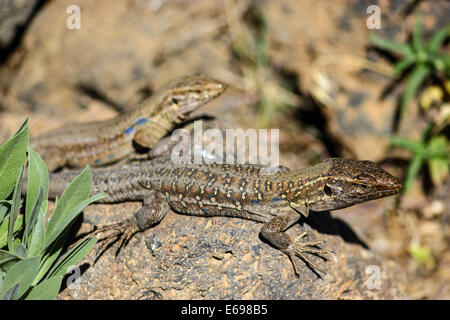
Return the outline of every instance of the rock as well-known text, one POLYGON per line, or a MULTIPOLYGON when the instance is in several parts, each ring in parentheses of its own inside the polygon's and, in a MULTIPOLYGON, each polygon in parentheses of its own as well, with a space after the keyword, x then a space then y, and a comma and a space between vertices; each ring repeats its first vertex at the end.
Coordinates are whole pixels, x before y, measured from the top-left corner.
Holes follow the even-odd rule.
POLYGON ((34 9, 38 2, 38 0, 0 0, 0 49, 4 49, 8 47, 11 43, 16 35, 20 27, 24 25, 31 15, 34 9))
MULTIPOLYGON (((326 260, 313 256, 309 256, 313 262, 325 269, 327 273, 322 279, 299 259, 300 276, 296 277, 291 263, 287 256, 258 237, 261 224, 240 219, 219 217, 207 218, 182 215, 171 212, 157 226, 135 236, 115 259, 117 244, 112 246, 93 265, 95 249, 80 263, 82 272, 80 285, 74 289, 66 289, 59 295, 59 299, 403 299, 407 297, 404 292, 405 278, 403 271, 394 263, 368 250, 350 227, 341 220, 326 213, 315 213, 306 221, 293 227, 287 232, 295 239, 305 230, 309 232, 308 240, 320 239, 326 241, 323 247, 334 250, 337 261, 330 257, 326 260)), ((85 222, 100 225, 123 220, 141 205, 136 203, 124 203, 115 205, 93 205, 85 210, 85 222)), ((364 205, 359 205, 360 212, 365 210, 364 205)))

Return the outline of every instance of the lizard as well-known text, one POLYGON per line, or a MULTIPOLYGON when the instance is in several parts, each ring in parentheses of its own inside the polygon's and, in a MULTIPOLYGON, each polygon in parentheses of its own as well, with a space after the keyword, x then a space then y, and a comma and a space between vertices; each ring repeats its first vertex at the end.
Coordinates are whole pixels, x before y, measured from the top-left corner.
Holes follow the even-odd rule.
POLYGON ((136 107, 120 114, 116 117, 108 120, 69 125, 49 131, 31 139, 30 145, 43 159, 50 172, 64 166, 73 167, 82 167, 88 164, 92 166, 103 166, 124 159, 135 150, 135 144, 146 148, 150 148, 173 128, 175 124, 181 123, 190 113, 223 93, 227 87, 224 83, 204 75, 193 75, 173 79, 168 82, 153 95, 143 101, 136 107))
MULTIPOLYGON (((323 272, 321 268, 311 262, 304 253, 320 255, 333 253, 318 246, 324 241, 298 241, 307 234, 302 234, 298 239, 294 240, 284 232, 302 217, 308 217, 310 211, 336 210, 367 201, 397 194, 402 186, 399 180, 373 162, 336 158, 330 158, 307 168, 292 170, 282 166, 272 168, 249 164, 195 164, 183 163, 175 164, 170 157, 161 157, 116 169, 100 168, 92 170, 93 180, 92 194, 104 192, 110 196, 102 199, 98 202, 109 203, 128 201, 142 201, 142 206, 133 216, 121 222, 97 228, 89 234, 110 233, 100 247, 99 251, 113 239, 119 237, 119 250, 135 233, 146 230, 160 222, 170 209, 181 214, 209 217, 214 216, 232 217, 252 220, 263 224, 260 230, 262 237, 275 247, 285 253, 292 262, 295 274, 299 274, 296 257, 302 259, 314 269, 323 272)), ((50 175, 50 198, 58 197, 80 171, 71 170, 50 175)))

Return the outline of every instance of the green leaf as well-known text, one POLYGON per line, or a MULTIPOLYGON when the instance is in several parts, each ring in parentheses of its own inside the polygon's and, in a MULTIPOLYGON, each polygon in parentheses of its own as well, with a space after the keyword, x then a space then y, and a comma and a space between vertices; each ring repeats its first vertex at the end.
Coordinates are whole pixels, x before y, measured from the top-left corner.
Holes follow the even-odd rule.
POLYGON ((447 139, 444 135, 439 135, 431 138, 428 145, 428 151, 430 155, 430 157, 438 157, 449 158, 449 143, 447 139))
MULTIPOLYGON (((4 219, 2 223, 0 225, 0 248, 2 248, 7 245, 7 241, 9 225, 9 219, 4 219)), ((15 223, 13 231, 15 233, 20 230, 23 224, 23 215, 19 215, 16 220, 15 223)))
POLYGON ((403 116, 405 112, 407 107, 411 102, 416 94, 421 85, 431 73, 431 68, 425 64, 417 64, 414 68, 408 80, 408 82, 403 94, 402 100, 400 108, 400 116, 403 116))
POLYGON ((434 53, 438 52, 439 48, 441 47, 445 40, 450 34, 450 24, 449 24, 435 32, 429 41, 427 45, 427 50, 432 52, 434 53))
POLYGON ((411 66, 416 60, 416 57, 414 56, 408 56, 403 59, 399 61, 394 65, 394 70, 393 68, 394 74, 394 76, 398 76, 399 75, 405 70, 411 66))
POLYGON ((401 148, 406 149, 414 153, 421 152, 421 151, 424 147, 422 142, 420 141, 414 141, 399 137, 391 137, 390 142, 391 146, 397 147, 401 148))
POLYGON ((30 241, 29 248, 29 255, 30 257, 40 255, 42 252, 44 248, 45 236, 45 215, 43 211, 38 212, 38 217, 36 222, 34 225, 33 230, 30 241))
POLYGON ((55 299, 60 290, 61 284, 63 277, 61 276, 56 276, 43 281, 32 289, 25 297, 25 300, 51 300, 55 299))
POLYGON ((14 250, 13 246, 14 238, 14 229, 16 218, 17 218, 20 207, 21 201, 21 181, 24 167, 22 166, 17 177, 17 179, 13 193, 13 197, 11 203, 11 211, 9 215, 8 240, 7 238, 8 246, 9 250, 12 251, 14 250))
POLYGON ((430 176, 432 181, 435 186, 440 186, 443 182, 449 175, 449 145, 447 140, 445 136, 442 135, 431 138, 428 147, 429 157, 428 161, 429 169, 430 176))
MULTIPOLYGON (((5 216, 8 211, 10 204, 8 201, 0 201, 0 223, 2 223, 5 216)), ((0 235, 1 237, 1 232, 0 235)), ((1 249, 1 245, 0 247, 1 249)))
POLYGON ((439 158, 435 157, 437 158, 431 158, 428 160, 429 170, 430 175, 432 181, 435 186, 440 186, 445 180, 449 175, 449 164, 447 159, 443 158, 439 158))
POLYGON ((411 161, 408 167, 404 184, 403 191, 406 193, 410 191, 417 176, 424 162, 424 155, 423 153, 421 154, 416 154, 411 161))
MULTIPOLYGON (((9 269, 17 262, 22 260, 20 257, 14 254, 4 250, 0 250, 0 270, 5 271, 3 272, 8 272, 9 269)), ((0 291, 1 293, 1 289, 0 291)))
POLYGON ((28 139, 29 133, 27 120, 26 119, 17 132, 4 144, 0 148, 0 199, 6 199, 13 189, 22 166, 26 163, 26 154, 28 143, 28 139))
POLYGON ((73 181, 65 191, 59 201, 54 213, 50 219, 47 228, 45 243, 46 248, 51 242, 55 240, 62 231, 71 224, 78 214, 88 205, 100 199, 109 196, 103 192, 86 199, 90 192, 91 186, 91 175, 90 168, 88 165, 84 171, 77 177, 73 181))
POLYGON ((52 266, 62 250, 63 246, 66 241, 69 234, 67 230, 63 234, 58 237, 48 248, 46 248, 42 256, 42 262, 37 276, 33 285, 37 285, 44 276, 52 266))
MULTIPOLYGON (((88 198, 91 191, 91 170, 89 166, 86 167, 71 183, 63 193, 48 223, 47 228, 44 247, 47 248, 64 230, 76 215, 73 214, 78 207, 79 209, 79 204, 83 202, 88 198)), ((84 208, 83 206, 80 211, 84 208)))
POLYGON ((413 45, 414 49, 418 52, 423 50, 422 39, 421 40, 422 32, 422 24, 420 18, 416 18, 416 19, 412 35, 413 45))
POLYGON ((413 55, 413 51, 414 52, 410 46, 406 44, 398 43, 388 39, 383 38, 373 34, 370 34, 369 37, 370 41, 376 46, 382 49, 389 51, 395 52, 404 56, 409 56, 413 55))
POLYGON ((19 292, 18 297, 20 297, 29 289, 35 278, 38 272, 39 268, 40 261, 40 257, 33 257, 28 259, 17 262, 8 272, 4 280, 2 291, 0 294, 2 297, 6 291, 15 285, 19 283, 19 292))
POLYGON ((6 291, 2 298, 2 300, 17 300, 20 298, 19 291, 19 284, 17 284, 15 285, 6 291))
POLYGON ((67 272, 67 268, 78 263, 82 258, 87 255, 90 250, 94 247, 97 241, 97 237, 91 237, 84 239, 74 246, 71 250, 61 257, 58 261, 48 273, 48 277, 58 276, 59 275, 63 275, 67 272))
MULTIPOLYGON (((90 204, 100 199, 108 196, 107 194, 103 193, 99 193, 79 203, 70 213, 67 217, 61 224, 61 230, 64 231, 74 220, 79 213, 86 207, 90 204)), ((47 237, 46 240, 47 242, 47 237)))
POLYGON ((37 202, 44 213, 46 212, 48 203, 49 177, 48 171, 44 162, 40 156, 31 148, 29 146, 28 151, 29 158, 28 181, 26 199, 26 208, 25 215, 26 227, 24 240, 27 244, 27 239, 37 216, 32 217, 32 212, 35 214, 40 211, 35 209, 37 202), (42 196, 43 201, 38 201, 40 192, 42 192, 42 196))
POLYGON ((16 249, 15 254, 23 259, 25 259, 27 256, 27 249, 23 243, 19 243, 16 249))
POLYGON ((28 239, 33 229, 35 228, 38 217, 42 207, 41 206, 43 198, 43 192, 42 188, 39 188, 39 192, 38 197, 35 202, 33 208, 29 214, 28 219, 25 225, 25 229, 23 237, 23 242, 27 244, 29 244, 28 239))

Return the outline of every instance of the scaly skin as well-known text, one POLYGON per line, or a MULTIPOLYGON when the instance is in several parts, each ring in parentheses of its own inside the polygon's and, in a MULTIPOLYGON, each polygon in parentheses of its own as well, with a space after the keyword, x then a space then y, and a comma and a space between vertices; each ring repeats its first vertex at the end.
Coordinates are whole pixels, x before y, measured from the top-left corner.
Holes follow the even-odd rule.
MULTIPOLYGON (((222 216, 248 219, 263 223, 261 234, 273 245, 288 255, 294 266, 294 270, 298 275, 298 269, 293 257, 298 256, 320 271, 303 253, 325 254, 331 252, 317 248, 321 241, 309 242, 294 241, 284 232, 302 216, 308 216, 309 212, 340 209, 367 201, 393 195, 399 192, 401 185, 398 179, 391 175, 371 161, 359 161, 336 158, 327 159, 316 165, 304 169, 296 170, 280 167, 274 170, 253 165, 205 164, 175 164, 168 158, 158 158, 118 169, 101 169, 93 170, 93 194, 104 191, 110 196, 99 201, 105 203, 139 200, 143 202, 143 207, 135 213, 135 217, 124 222, 101 228, 94 233, 114 230, 103 244, 107 244, 112 237, 122 234, 121 244, 136 232, 145 230, 162 220, 169 208, 183 214, 202 216, 222 216)), ((64 173, 50 175, 50 197, 59 196, 79 171, 69 171, 64 173)))
POLYGON ((143 147, 150 148, 159 140, 172 130, 175 124, 182 122, 188 115, 199 107, 207 103, 224 92, 226 88, 225 84, 203 75, 196 75, 172 79, 152 96, 142 102, 135 108, 129 111, 125 112, 110 120, 70 125, 45 133, 31 140, 30 145, 45 161, 49 170, 52 171, 63 166, 76 167, 82 167, 88 164, 92 166, 100 166, 115 162, 126 157, 134 151, 133 142, 143 147))

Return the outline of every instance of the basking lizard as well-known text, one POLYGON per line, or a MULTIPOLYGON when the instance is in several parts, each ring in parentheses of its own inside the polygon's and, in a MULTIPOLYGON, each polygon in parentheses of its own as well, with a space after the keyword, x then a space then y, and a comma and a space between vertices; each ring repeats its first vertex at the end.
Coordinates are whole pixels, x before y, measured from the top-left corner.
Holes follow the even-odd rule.
POLYGON ((49 170, 53 171, 61 166, 82 167, 86 165, 97 166, 112 163, 124 158, 133 152, 135 143, 143 147, 150 148, 173 128, 174 124, 180 123, 193 111, 223 93, 227 85, 203 75, 193 75, 174 79, 170 81, 152 96, 142 102, 135 108, 121 114, 110 120, 70 125, 42 134, 31 140, 31 147, 40 154, 46 163, 49 170))
MULTIPOLYGON (((373 162, 349 160, 340 158, 330 158, 310 167, 294 171, 281 166, 277 169, 261 167, 255 165, 203 164, 174 164, 168 156, 116 169, 100 168, 93 171, 93 193, 105 192, 110 196, 99 201, 105 203, 138 200, 144 204, 131 218, 119 223, 99 228, 94 233, 112 231, 103 244, 104 246, 115 237, 121 235, 119 247, 136 232, 145 230, 161 221, 170 208, 181 214, 204 216, 222 216, 248 219, 263 223, 260 234, 275 247, 286 253, 291 260, 296 274, 299 272, 294 257, 300 257, 316 269, 322 271, 306 257, 304 253, 323 254, 332 252, 317 247, 322 241, 306 242, 294 241, 284 232, 302 216, 308 217, 310 211, 319 211, 339 209, 367 201, 393 195, 399 192, 401 185, 398 179, 392 176, 373 162)), ((51 175, 49 197, 58 197, 79 172, 74 170, 51 175)))

